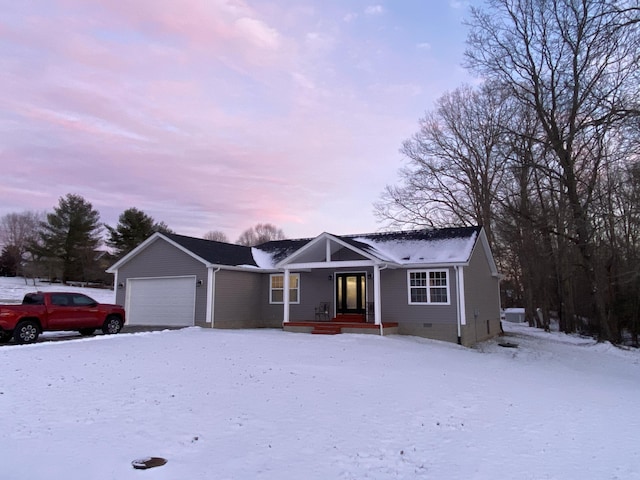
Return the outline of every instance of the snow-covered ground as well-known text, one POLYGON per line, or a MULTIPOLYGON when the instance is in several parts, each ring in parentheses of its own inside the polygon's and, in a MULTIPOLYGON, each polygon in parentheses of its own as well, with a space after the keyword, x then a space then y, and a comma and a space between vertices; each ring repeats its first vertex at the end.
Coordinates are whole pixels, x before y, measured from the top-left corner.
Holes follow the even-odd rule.
POLYGON ((271 330, 232 331, 191 328, 182 330, 116 335, 0 347, 0 479, 77 479, 271 479, 275 480, 382 479, 640 479, 640 352, 596 343, 589 339, 539 331, 521 325, 505 324, 508 336, 470 348, 412 337, 355 335, 316 336, 271 330), (168 464, 146 471, 132 469, 131 461, 148 456, 165 457, 168 464), (518 344, 518 348, 501 348, 503 340, 518 344))
POLYGON ((81 288, 68 286, 60 284, 52 284, 39 281, 34 286, 32 278, 27 280, 17 277, 0 277, 0 303, 20 303, 26 293, 41 291, 65 291, 82 292, 102 303, 113 303, 115 298, 114 291, 110 289, 90 288, 81 288))

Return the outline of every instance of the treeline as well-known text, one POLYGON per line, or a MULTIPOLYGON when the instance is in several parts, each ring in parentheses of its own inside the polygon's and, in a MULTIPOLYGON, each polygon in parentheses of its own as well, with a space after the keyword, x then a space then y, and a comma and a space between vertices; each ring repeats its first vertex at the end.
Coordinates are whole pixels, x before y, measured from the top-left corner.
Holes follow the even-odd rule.
MULTIPOLYGON (((174 233, 164 222, 158 222, 152 217, 137 208, 129 208, 121 214, 115 227, 100 223, 100 213, 93 208, 92 204, 79 195, 67 194, 50 213, 25 212, 8 214, 0 219, 0 243, 2 247, 0 255, 0 276, 23 276, 27 278, 44 278, 65 283, 75 281, 111 285, 113 281, 112 275, 105 272, 107 268, 135 248, 155 232, 174 233)), ((270 240, 285 239, 283 231, 270 224, 258 224, 242 232, 236 243, 244 245, 256 245, 270 240)), ((226 235, 220 231, 210 231, 203 237, 210 240, 228 242, 226 235)))
POLYGON ((395 226, 440 226, 466 224, 483 224, 503 275, 502 296, 504 306, 524 306, 529 323, 545 328, 556 315, 563 332, 581 331, 619 343, 628 333, 637 345, 640 328, 640 73, 640 8, 624 1, 580 0, 488 0, 486 9, 472 9, 465 66, 485 80, 477 87, 462 86, 443 95, 420 122, 420 130, 402 145, 407 164, 400 172, 401 184, 387 187, 376 207, 377 216, 395 226))

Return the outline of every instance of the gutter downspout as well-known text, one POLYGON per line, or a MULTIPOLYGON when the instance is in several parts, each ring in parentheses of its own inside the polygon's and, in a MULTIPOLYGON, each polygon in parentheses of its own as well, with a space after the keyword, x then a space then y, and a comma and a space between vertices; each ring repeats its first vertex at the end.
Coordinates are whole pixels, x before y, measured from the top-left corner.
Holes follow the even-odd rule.
POLYGON ((207 290, 206 315, 207 321, 211 323, 211 328, 214 328, 214 309, 215 303, 214 299, 215 291, 215 274, 220 271, 221 267, 217 267, 214 271, 213 267, 208 267, 207 290))
MULTIPOLYGON (((461 328, 463 321, 463 317, 465 317, 466 313, 464 305, 464 287, 463 283, 464 281, 463 272, 460 266, 455 266, 456 276, 456 286, 457 308, 457 343, 462 346, 461 333, 461 328)), ((464 323, 466 324, 466 320, 464 323)))

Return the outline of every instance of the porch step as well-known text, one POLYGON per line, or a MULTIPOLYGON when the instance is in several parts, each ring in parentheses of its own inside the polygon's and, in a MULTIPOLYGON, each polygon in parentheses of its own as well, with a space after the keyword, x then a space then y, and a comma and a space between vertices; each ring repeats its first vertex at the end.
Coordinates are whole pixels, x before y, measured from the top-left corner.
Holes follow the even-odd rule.
POLYGON ((356 323, 366 323, 366 316, 363 314, 339 314, 331 320, 333 322, 356 323))
POLYGON ((398 322, 384 322, 381 329, 380 324, 366 323, 361 321, 341 323, 337 322, 322 321, 322 322, 308 320, 306 321, 294 321, 283 323, 283 329, 288 332, 310 333, 319 334, 330 335, 346 333, 385 335, 398 333, 398 322))
POLYGON ((315 325, 311 333, 316 334, 333 335, 341 333, 342 327, 338 325, 324 324, 320 325, 315 325))

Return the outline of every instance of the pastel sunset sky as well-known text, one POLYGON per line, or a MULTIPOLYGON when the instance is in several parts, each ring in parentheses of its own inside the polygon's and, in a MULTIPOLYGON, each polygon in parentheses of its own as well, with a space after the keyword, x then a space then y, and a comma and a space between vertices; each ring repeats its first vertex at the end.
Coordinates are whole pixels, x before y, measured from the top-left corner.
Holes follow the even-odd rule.
POLYGON ((113 226, 122 211, 133 206, 168 224, 177 233, 199 237, 209 230, 222 230, 233 242, 245 228, 267 221, 283 229, 288 238, 315 236, 325 231, 337 234, 374 232, 382 228, 373 215, 373 205, 387 184, 394 184, 403 159, 399 152, 402 142, 418 130, 418 121, 442 93, 474 80, 461 66, 467 32, 468 2, 448 0, 388 0, 375 2, 344 0, 0 0, 0 215, 27 210, 51 211, 61 197, 69 193, 80 194, 100 212, 102 221, 113 226))

